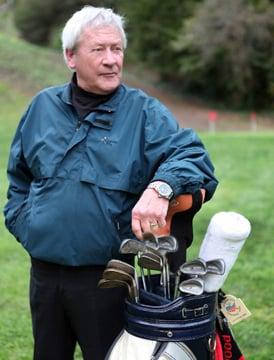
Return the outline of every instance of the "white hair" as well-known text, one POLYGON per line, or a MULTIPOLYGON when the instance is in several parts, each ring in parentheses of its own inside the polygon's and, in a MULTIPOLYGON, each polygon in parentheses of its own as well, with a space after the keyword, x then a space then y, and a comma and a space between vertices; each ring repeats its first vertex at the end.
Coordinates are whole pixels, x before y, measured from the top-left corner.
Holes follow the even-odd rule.
POLYGON ((62 42, 63 53, 65 61, 67 64, 66 50, 69 49, 71 50, 75 48, 79 40, 79 38, 82 32, 86 27, 109 26, 114 26, 120 31, 123 47, 125 49, 127 44, 127 40, 126 35, 124 29, 124 18, 121 16, 115 13, 110 9, 101 7, 85 6, 82 9, 74 13, 71 17, 66 23, 63 29, 61 38, 62 42))

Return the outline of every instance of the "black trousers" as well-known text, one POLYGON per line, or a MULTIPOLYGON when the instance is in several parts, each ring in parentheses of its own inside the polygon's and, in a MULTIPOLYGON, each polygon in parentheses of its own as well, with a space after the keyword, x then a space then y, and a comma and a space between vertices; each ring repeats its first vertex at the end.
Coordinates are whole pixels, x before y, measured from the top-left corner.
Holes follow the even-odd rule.
POLYGON ((112 343, 124 326, 124 299, 127 294, 124 288, 106 289, 98 289, 97 284, 105 267, 100 266, 68 267, 32 259, 30 286, 30 301, 34 341, 34 360, 72 360, 76 345, 79 344, 85 360, 103 360, 112 343))

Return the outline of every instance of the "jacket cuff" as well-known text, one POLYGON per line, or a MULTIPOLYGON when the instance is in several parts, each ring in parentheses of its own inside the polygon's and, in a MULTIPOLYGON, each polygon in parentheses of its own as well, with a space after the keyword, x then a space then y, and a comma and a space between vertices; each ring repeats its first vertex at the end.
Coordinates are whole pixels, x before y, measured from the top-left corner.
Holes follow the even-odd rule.
POLYGON ((174 177, 167 174, 157 174, 151 181, 151 182, 158 181, 162 181, 168 183, 171 187, 173 191, 174 197, 175 197, 182 194, 189 194, 193 193, 202 188, 206 188, 202 183, 192 182, 190 181, 186 184, 182 184, 177 180, 179 179, 174 179, 174 177))

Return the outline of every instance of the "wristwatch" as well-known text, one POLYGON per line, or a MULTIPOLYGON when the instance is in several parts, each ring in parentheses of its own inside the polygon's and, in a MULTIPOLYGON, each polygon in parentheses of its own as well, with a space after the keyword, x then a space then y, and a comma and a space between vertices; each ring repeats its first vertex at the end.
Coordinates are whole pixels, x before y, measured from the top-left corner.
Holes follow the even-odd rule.
POLYGON ((173 196, 173 191, 170 185, 164 182, 159 181, 155 181, 155 182, 150 183, 147 188, 148 189, 154 189, 158 193, 159 197, 166 198, 164 199, 170 200, 173 196))

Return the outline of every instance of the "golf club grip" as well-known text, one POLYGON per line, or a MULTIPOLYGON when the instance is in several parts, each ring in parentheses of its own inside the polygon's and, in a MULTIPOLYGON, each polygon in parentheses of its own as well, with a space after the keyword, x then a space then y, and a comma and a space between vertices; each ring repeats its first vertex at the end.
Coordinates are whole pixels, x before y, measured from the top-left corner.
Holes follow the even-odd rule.
MULTIPOLYGON (((170 202, 170 203, 166 219, 166 224, 164 227, 160 228, 154 230, 153 233, 154 234, 158 236, 165 236, 170 234, 171 225, 172 219, 175 214, 189 210, 192 206, 193 205, 193 201, 192 194, 184 194, 178 196, 170 202)), ((204 202, 205 193, 205 190, 201 188, 202 198, 204 202)))

